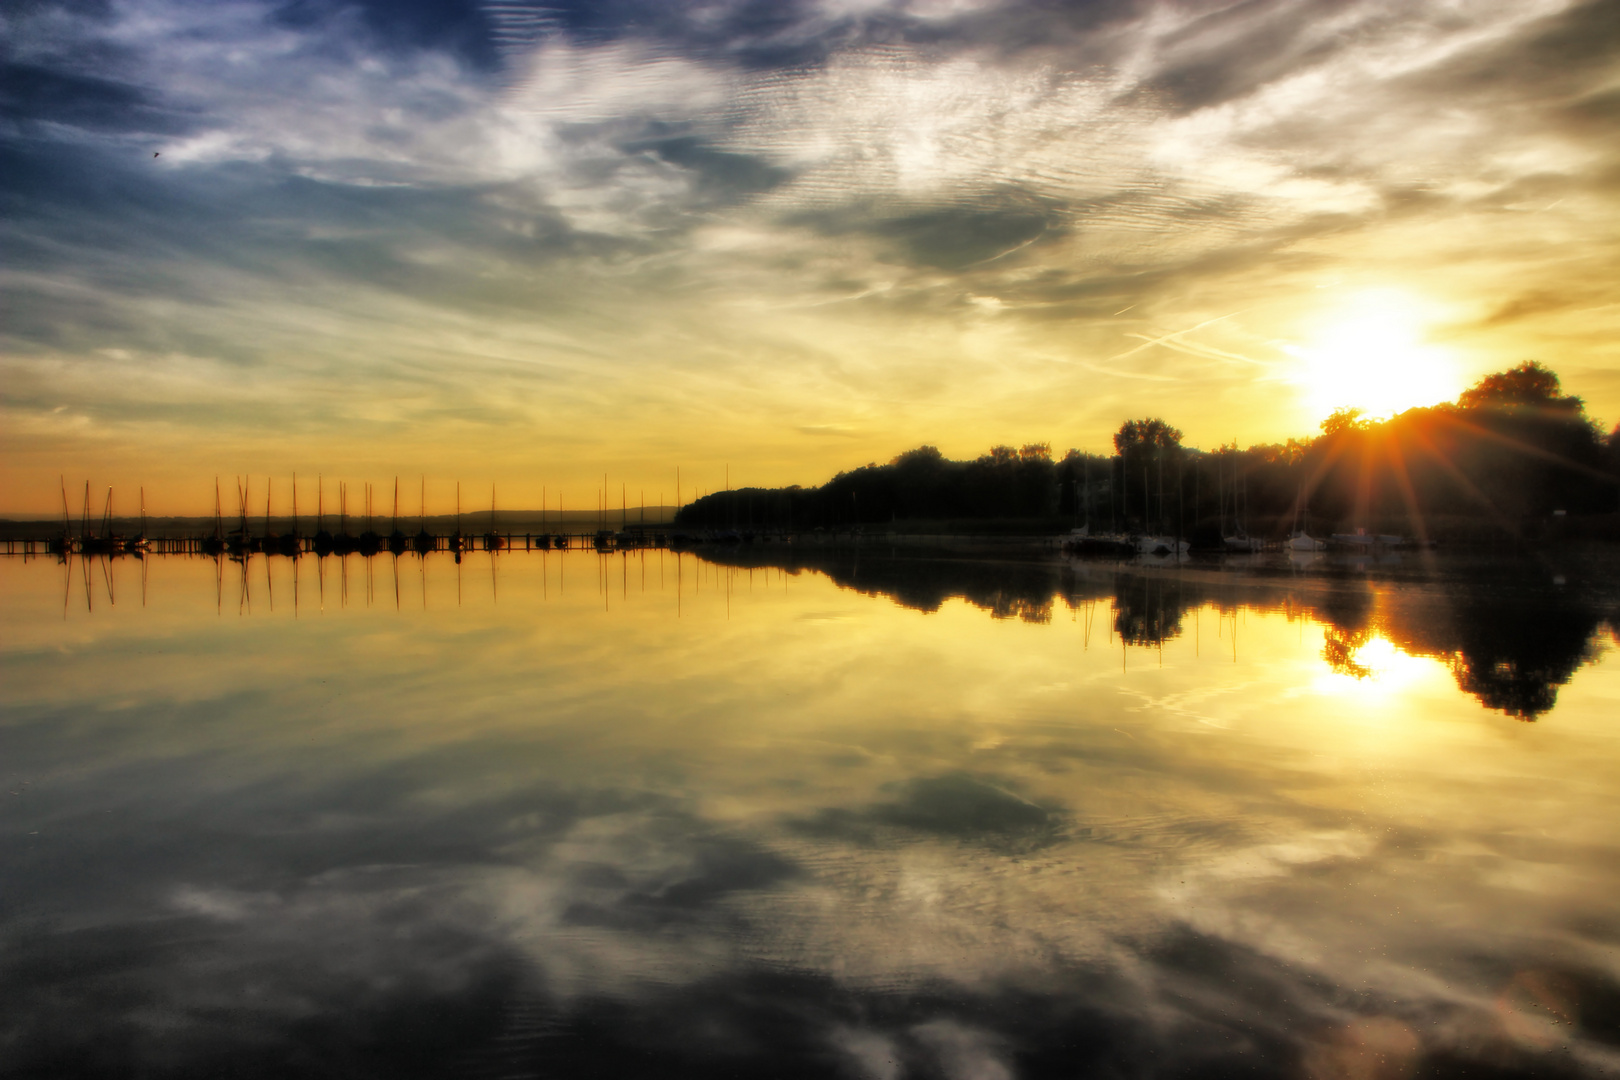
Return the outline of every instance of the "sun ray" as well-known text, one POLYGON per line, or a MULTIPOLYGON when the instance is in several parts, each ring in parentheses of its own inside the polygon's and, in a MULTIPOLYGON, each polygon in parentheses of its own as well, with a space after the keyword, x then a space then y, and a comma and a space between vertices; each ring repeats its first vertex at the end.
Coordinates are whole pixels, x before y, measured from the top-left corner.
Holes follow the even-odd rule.
POLYGON ((1387 441, 1387 453, 1392 464, 1392 473, 1408 512, 1410 525, 1420 546, 1425 564, 1432 566, 1434 557, 1428 549, 1429 536, 1426 519, 1411 480, 1404 453, 1398 439, 1392 438, 1387 441))
POLYGON ((1481 505, 1498 525, 1510 535, 1519 536, 1521 531, 1486 494, 1481 490, 1444 454, 1433 443, 1425 433, 1419 430, 1414 432, 1414 437, 1432 460, 1455 481, 1462 490, 1481 505))
POLYGON ((1534 445, 1474 423, 1455 415, 1445 415, 1445 421, 1472 434, 1498 443, 1519 452, 1605 482, 1616 482, 1613 475, 1534 445))
POLYGON ((1296 520, 1301 510, 1307 506, 1318 485, 1344 451, 1344 443, 1334 442, 1297 492, 1293 510, 1296 520))

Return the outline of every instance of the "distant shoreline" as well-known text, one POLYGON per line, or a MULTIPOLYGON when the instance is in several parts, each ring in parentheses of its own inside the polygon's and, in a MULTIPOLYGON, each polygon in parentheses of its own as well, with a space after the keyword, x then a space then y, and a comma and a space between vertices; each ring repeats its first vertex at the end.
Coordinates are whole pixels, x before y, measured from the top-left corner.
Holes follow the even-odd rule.
MULTIPOLYGON (((852 526, 799 528, 761 525, 724 530, 701 524, 675 524, 675 507, 645 507, 605 515, 589 511, 501 511, 496 514, 492 528, 488 512, 460 515, 459 531, 470 536, 492 531, 511 538, 554 533, 582 534, 645 527, 699 539, 737 532, 743 539, 793 537, 812 542, 863 544, 885 543, 924 544, 1051 547, 1066 538, 1076 523, 1068 518, 906 519, 852 526)), ((1517 522, 1518 532, 1505 532, 1501 521, 1482 516, 1438 515, 1429 518, 1429 537, 1443 547, 1462 550, 1495 550, 1565 544, 1620 544, 1620 512, 1527 519, 1517 522)), ((0 517, 0 541, 38 542, 58 539, 64 534, 61 517, 0 517)), ((145 536, 179 538, 213 536, 217 520, 211 516, 147 516, 145 536)), ((298 534, 308 539, 318 531, 314 515, 247 517, 247 536, 298 534)), ((390 534, 396 526, 392 516, 349 517, 327 514, 320 519, 320 528, 333 535, 390 534)), ((423 530, 438 537, 458 532, 456 514, 400 517, 397 528, 410 537, 423 530)), ((103 521, 73 518, 67 532, 73 537, 102 535, 103 521)), ((141 533, 141 518, 118 516, 111 519, 111 532, 126 537, 141 533)), ((241 516, 224 516, 220 521, 226 534, 241 527, 241 516)), ((1339 530, 1321 530, 1324 538, 1339 530)), ((1220 551, 1216 546, 1193 550, 1220 551)))
MULTIPOLYGON (((502 533, 538 532, 548 528, 620 528, 622 517, 625 524, 666 525, 674 520, 676 506, 617 509, 606 515, 596 511, 499 510, 494 516, 495 527, 502 533)), ((63 516, 20 514, 0 517, 0 536, 23 535, 37 537, 61 535, 63 516)), ((149 534, 167 531, 176 535, 213 531, 216 520, 213 515, 148 515, 145 520, 149 534)), ((247 514, 247 527, 254 536, 264 532, 267 521, 271 532, 279 534, 289 531, 296 520, 300 533, 315 533, 317 517, 314 513, 260 515, 247 514)), ((425 527, 431 532, 453 532, 459 515, 452 513, 421 516, 412 514, 397 517, 399 528, 411 534, 425 527)), ((460 514, 461 527, 464 532, 488 531, 492 519, 488 509, 460 514)), ((140 515, 118 514, 111 518, 114 531, 127 534, 140 529, 140 515)), ((100 530, 102 518, 92 513, 87 523, 76 513, 70 520, 70 531, 77 535, 87 527, 92 534, 100 530)), ((382 534, 392 531, 396 520, 391 514, 373 514, 369 528, 382 534)), ((348 531, 358 533, 368 528, 365 514, 347 514, 348 531)), ((320 519, 325 529, 336 532, 343 517, 328 511, 320 519)), ((236 528, 243 519, 240 514, 223 514, 220 519, 227 530, 236 528)))

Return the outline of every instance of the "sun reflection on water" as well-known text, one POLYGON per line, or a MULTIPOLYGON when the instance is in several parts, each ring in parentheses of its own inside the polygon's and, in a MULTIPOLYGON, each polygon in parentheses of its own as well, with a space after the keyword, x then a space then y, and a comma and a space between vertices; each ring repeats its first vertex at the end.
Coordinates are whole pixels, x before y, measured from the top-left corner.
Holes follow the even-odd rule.
POLYGON ((1428 682, 1445 682, 1449 680, 1449 668, 1433 658, 1413 656, 1403 651, 1383 635, 1373 635, 1349 653, 1344 662, 1320 674, 1313 686, 1318 692, 1387 705, 1412 688, 1428 682))
MULTIPOLYGON (((242 1002, 242 985, 286 989, 359 1030, 463 1008, 535 1060, 598 1031, 649 1059, 697 1046, 692 1031, 740 1031, 751 1046, 868 1046, 953 1066, 892 1075, 1025 1075, 1148 1075, 1169 1054, 1180 1072, 1282 1074, 1231 1048, 1267 1031, 1269 1060, 1350 1076, 1371 1061, 1489 1061, 1496 1029, 1536 1055, 1616 983, 1575 963, 1613 937, 1620 736, 1611 722, 1620 674, 1524 649, 1525 623, 1433 591, 1066 566, 885 559, 866 551, 777 554, 778 566, 650 553, 421 561, 375 564, 377 587, 341 591, 341 565, 317 566, 257 563, 233 580, 205 560, 153 560, 144 607, 134 579, 64 577, 60 567, 0 563, 11 631, 0 641, 0 733, 13 783, 0 803, 0 857, 24 884, 0 937, 26 921, 67 967, 0 956, 0 975, 32 991, 20 1041, 37 1056, 52 1030, 112 1031, 159 1011, 210 1035, 196 1049, 156 1030, 150 1044, 178 1058, 299 1030, 273 1003, 242 1002), (1508 660, 1552 690, 1532 726, 1472 694, 1452 669, 1508 660), (1035 1052, 1070 1053, 1076 1024, 1093 1025, 1106 1054, 1056 1072, 1015 1068, 1035 1052), (139 1018, 105 1004, 132 981, 144 987, 139 1018), (1502 998, 1504 970, 1547 972, 1502 998), (110 928, 99 938, 48 929, 56 920, 110 928), (396 988, 353 1005, 355 982, 396 988)), ((1539 603, 1580 644, 1605 616, 1539 603)))

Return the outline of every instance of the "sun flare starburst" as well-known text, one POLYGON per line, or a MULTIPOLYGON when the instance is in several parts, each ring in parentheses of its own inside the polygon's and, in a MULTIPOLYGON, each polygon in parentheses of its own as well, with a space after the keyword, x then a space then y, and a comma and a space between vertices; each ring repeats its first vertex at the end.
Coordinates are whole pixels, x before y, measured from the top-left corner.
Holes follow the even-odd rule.
POLYGON ((1322 417, 1338 408, 1356 408, 1375 418, 1385 418, 1412 407, 1432 404, 1454 397, 1461 388, 1458 366, 1450 351, 1428 339, 1427 326, 1433 319, 1417 299, 1395 290, 1368 290, 1330 312, 1317 323, 1306 344, 1286 346, 1286 351, 1300 362, 1295 374, 1311 412, 1322 417))

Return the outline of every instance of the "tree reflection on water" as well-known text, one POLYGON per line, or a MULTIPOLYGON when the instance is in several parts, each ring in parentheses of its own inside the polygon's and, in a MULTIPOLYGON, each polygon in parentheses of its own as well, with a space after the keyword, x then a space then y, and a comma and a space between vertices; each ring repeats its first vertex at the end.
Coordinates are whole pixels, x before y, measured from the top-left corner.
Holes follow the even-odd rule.
POLYGON ((1056 602, 1109 601, 1113 610, 1112 630, 1130 647, 1155 647, 1181 636, 1187 613, 1209 604, 1228 616, 1240 608, 1289 612, 1324 624, 1323 657, 1333 672, 1360 680, 1376 675, 1359 653, 1380 636, 1408 655, 1440 659, 1449 665, 1458 686, 1490 709, 1531 721, 1555 707, 1558 691, 1580 667, 1598 656, 1601 636, 1620 634, 1620 619, 1592 592, 1553 583, 1543 566, 1493 562, 1415 578, 1382 580, 1359 575, 1308 579, 1235 574, 1191 563, 1186 569, 921 555, 883 556, 853 549, 799 549, 790 553, 729 550, 704 552, 707 558, 735 565, 768 565, 824 573, 846 589, 888 597, 906 607, 935 612, 949 599, 962 599, 995 617, 1049 623, 1056 602))
POLYGON ((0 1017, 1 1074, 49 1076, 628 1076, 1135 1077, 1612 1076, 1620 1056, 1614 940, 1617 672, 1576 669, 1617 625, 1598 579, 1560 586, 1539 566, 1386 573, 1142 566, 758 545, 706 552, 490 556, 489 576, 432 557, 411 567, 416 588, 327 592, 306 562, 304 611, 294 605, 297 563, 278 559, 254 605, 203 559, 152 560, 149 607, 98 563, 96 603, 63 604, 55 567, 0 563, 13 617, 0 651, 0 735, 9 782, 0 805, 0 982, 13 990, 0 1017), (1554 721, 1530 728, 1481 709, 1539 718, 1563 692, 1554 721))

